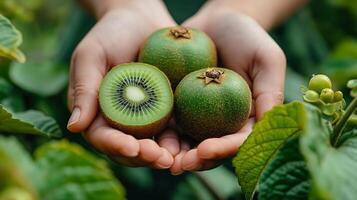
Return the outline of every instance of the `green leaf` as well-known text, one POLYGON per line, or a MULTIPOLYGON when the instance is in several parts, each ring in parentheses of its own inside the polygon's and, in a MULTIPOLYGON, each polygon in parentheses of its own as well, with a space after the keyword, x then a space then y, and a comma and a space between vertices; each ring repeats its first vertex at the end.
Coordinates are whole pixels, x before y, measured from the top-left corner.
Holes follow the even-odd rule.
POLYGON ((209 200, 217 199, 211 193, 203 183, 202 180, 204 178, 205 184, 209 184, 211 188, 213 188, 219 197, 218 199, 230 199, 234 196, 234 199, 241 199, 238 197, 243 196, 237 184, 235 175, 223 166, 214 169, 201 172, 197 172, 196 174, 191 174, 187 176, 185 181, 180 183, 177 187, 173 195, 172 199, 177 200, 186 199, 209 200))
POLYGON ((271 159, 275 156, 279 148, 285 144, 287 140, 301 132, 306 122, 304 104, 299 102, 295 102, 284 105, 277 106, 265 114, 262 120, 255 125, 251 134, 240 148, 239 152, 232 162, 235 167, 239 182, 247 199, 252 199, 254 192, 259 180, 259 178, 271 159))
POLYGON ((150 189, 154 188, 155 182, 155 180, 152 174, 151 173, 150 168, 144 167, 138 167, 136 168, 118 165, 117 164, 113 164, 116 166, 112 166, 119 169, 113 171, 119 171, 120 175, 122 175, 124 179, 134 185, 138 188, 145 189, 150 189))
POLYGON ((285 79, 290 81, 285 81, 285 87, 284 95, 285 101, 290 102, 296 100, 301 100, 301 94, 298 92, 302 85, 306 84, 308 81, 308 80, 294 71, 289 67, 288 67, 286 71, 286 75, 285 79))
POLYGON ((211 170, 199 172, 196 173, 198 174, 206 180, 212 187, 216 189, 219 194, 224 198, 222 199, 227 199, 232 196, 237 196, 237 194, 241 193, 240 187, 237 183, 233 173, 224 167, 222 166, 211 170))
POLYGON ((42 113, 38 111, 31 110, 24 112, 14 114, 7 110, 4 106, 0 104, 0 132, 16 133, 25 134, 30 134, 46 136, 51 137, 61 137, 62 133, 58 125, 54 119, 50 117, 46 116, 42 113))
POLYGON ((30 192, 22 188, 11 186, 10 186, 1 191, 0 189, 0 199, 5 200, 33 200, 35 199, 31 194, 30 192))
POLYGON ((355 58, 339 58, 337 59, 327 59, 322 65, 324 68, 326 73, 331 79, 334 84, 335 88, 338 89, 342 90, 346 87, 346 83, 351 79, 357 79, 357 69, 356 71, 357 65, 357 59, 355 58))
POLYGON ((23 195, 25 195, 31 199, 35 199, 36 194, 29 180, 31 180, 32 172, 34 168, 34 164, 30 156, 22 146, 15 138, 11 137, 7 138, 0 136, 0 195, 0 199, 5 196, 7 197, 12 196, 15 188, 17 189, 17 192, 22 191, 23 195))
POLYGON ((357 193, 357 175, 356 171, 357 167, 357 131, 356 129, 342 135, 337 148, 332 147, 330 140, 330 132, 324 121, 318 116, 309 118, 310 122, 309 125, 304 131, 301 138, 301 144, 300 144, 302 153, 306 160, 311 176, 312 190, 310 194, 310 199, 324 199, 329 200, 335 199, 352 200, 356 199, 357 193))
POLYGON ((273 160, 270 163, 264 171, 261 177, 259 185, 259 195, 258 199, 281 200, 294 200, 307 199, 309 191, 310 186, 309 177, 309 173, 306 166, 303 156, 300 152, 299 145, 299 137, 295 137, 287 142, 277 153, 273 160))
POLYGON ((13 82, 18 86, 27 91, 37 94, 41 96, 49 96, 54 95, 58 93, 66 87, 68 80, 68 69, 63 65, 58 65, 60 64, 55 65, 48 63, 43 63, 39 64, 29 63, 24 64, 14 63, 10 69, 10 77, 13 82))
POLYGON ((196 179, 192 176, 188 176, 185 181, 180 182, 173 193, 171 199, 174 200, 192 199, 199 200, 214 200, 212 196, 210 196, 209 192, 205 187, 200 184, 199 180, 196 179))
POLYGON ((88 200, 100 198, 102 200, 116 200, 125 199, 125 193, 122 186, 111 173, 105 162, 94 157, 78 145, 63 140, 58 142, 53 142, 46 144, 38 149, 35 154, 37 163, 36 167, 37 173, 36 179, 34 181, 40 194, 41 199, 46 200, 81 200, 83 199, 88 200))
POLYGON ((24 110, 24 103, 23 99, 18 90, 15 89, 8 81, 3 78, 0 77, 0 104, 1 104, 8 109, 13 112, 19 112, 24 110))
POLYGON ((0 56, 15 60, 22 63, 25 62, 25 57, 24 55, 18 48, 22 42, 22 36, 20 32, 13 26, 9 20, 2 15, 0 13, 0 56))
POLYGON ((346 58, 353 59, 357 58, 357 40, 353 39, 343 39, 345 40, 341 41, 333 51, 332 54, 332 58, 346 58))

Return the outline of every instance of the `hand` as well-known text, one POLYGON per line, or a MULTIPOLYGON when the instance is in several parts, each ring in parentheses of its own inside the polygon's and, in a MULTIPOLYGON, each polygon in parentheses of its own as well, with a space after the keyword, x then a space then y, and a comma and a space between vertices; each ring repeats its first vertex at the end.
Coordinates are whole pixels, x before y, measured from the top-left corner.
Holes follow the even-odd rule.
POLYGON ((100 17, 98 22, 80 43, 73 54, 70 72, 70 81, 68 95, 69 108, 73 112, 68 123, 68 129, 73 132, 79 132, 84 131, 84 136, 95 148, 108 155, 114 160, 127 165, 136 166, 149 166, 157 168, 169 168, 173 162, 173 155, 178 152, 170 151, 171 140, 170 131, 167 131, 159 137, 158 143, 150 139, 137 140, 132 136, 110 127, 99 113, 97 98, 100 85, 103 77, 111 67, 121 63, 134 62, 140 46, 150 34, 160 28, 175 25, 161 1, 157 0, 148 0, 143 3, 139 0, 114 0, 100 2, 106 7, 101 7, 95 14, 100 17))
MULTIPOLYGON (((286 63, 284 53, 263 28, 250 17, 234 12, 229 11, 229 9, 208 5, 202 9, 199 13, 186 21, 183 25, 189 27, 197 28, 207 33, 213 40, 216 44, 223 67, 228 67, 234 70, 242 76, 247 82, 252 90, 253 98, 253 106, 251 115, 259 120, 267 110, 271 109, 275 105, 283 102, 283 89, 286 63)), ((179 174, 185 171, 205 170, 217 166, 220 160, 235 155, 238 149, 250 132, 255 119, 250 119, 246 125, 237 133, 225 136, 221 138, 206 139, 195 148, 191 149, 186 141, 181 141, 181 147, 180 152, 175 158, 174 164, 171 168, 172 174, 179 174)))

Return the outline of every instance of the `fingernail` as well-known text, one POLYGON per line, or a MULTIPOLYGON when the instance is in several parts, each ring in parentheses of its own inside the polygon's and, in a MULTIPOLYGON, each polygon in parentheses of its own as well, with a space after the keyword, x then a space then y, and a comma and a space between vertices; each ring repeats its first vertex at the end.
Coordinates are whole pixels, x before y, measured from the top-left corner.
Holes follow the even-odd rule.
POLYGON ((69 127, 78 122, 78 121, 80 117, 80 109, 77 107, 75 107, 72 112, 71 116, 68 122, 67 127, 69 127))

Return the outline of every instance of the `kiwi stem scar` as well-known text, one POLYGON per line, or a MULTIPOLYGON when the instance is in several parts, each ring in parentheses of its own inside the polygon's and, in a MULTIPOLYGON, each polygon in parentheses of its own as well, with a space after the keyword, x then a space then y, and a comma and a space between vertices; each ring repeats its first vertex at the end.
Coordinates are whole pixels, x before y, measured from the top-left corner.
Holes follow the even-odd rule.
POLYGON ((209 84, 211 82, 221 83, 222 79, 224 76, 224 71, 213 68, 208 68, 208 69, 197 77, 197 78, 204 79, 205 83, 205 84, 209 84))
POLYGON ((174 27, 170 29, 170 33, 176 38, 181 38, 190 39, 191 37, 190 31, 186 28, 182 26, 177 26, 175 27, 174 27))

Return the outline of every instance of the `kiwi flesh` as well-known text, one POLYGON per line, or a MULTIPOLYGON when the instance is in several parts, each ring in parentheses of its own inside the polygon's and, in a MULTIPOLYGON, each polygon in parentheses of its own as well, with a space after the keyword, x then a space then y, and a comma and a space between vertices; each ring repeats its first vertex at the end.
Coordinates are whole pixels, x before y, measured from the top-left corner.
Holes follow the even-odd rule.
POLYGON ((104 116, 111 125, 126 133, 130 134, 138 138, 149 138, 162 131, 169 121, 173 107, 173 94, 169 80, 164 73, 154 66, 142 63, 129 63, 119 65, 111 69, 103 79, 99 92, 99 102, 101 110, 104 116))
POLYGON ((201 141, 208 138, 219 137, 239 131, 246 122, 249 116, 251 108, 251 92, 249 87, 245 80, 238 74, 231 70, 223 68, 211 68, 198 70, 189 74, 184 77, 175 90, 175 104, 174 113, 176 121, 182 133, 187 135, 197 141, 201 141))
POLYGON ((189 73, 199 69, 211 67, 216 67, 217 63, 217 54, 215 45, 208 35, 196 29, 179 26, 171 27, 161 29, 155 32, 145 41, 140 50, 139 55, 139 62, 147 63, 156 66, 166 74, 170 80, 174 89, 182 78, 189 73))

